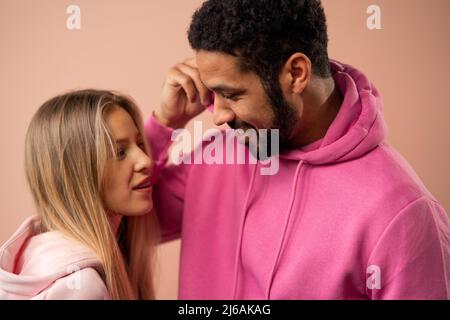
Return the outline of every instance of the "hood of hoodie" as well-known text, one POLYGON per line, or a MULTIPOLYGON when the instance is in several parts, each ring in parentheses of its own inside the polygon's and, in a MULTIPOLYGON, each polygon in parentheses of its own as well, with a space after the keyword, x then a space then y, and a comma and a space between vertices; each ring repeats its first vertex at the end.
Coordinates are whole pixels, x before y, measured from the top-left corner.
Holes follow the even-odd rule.
POLYGON ((330 60, 331 69, 336 86, 343 97, 343 101, 339 111, 336 117, 331 125, 328 129, 318 148, 310 151, 302 150, 292 150, 280 155, 280 158, 296 160, 300 160, 306 163, 319 165, 324 164, 336 163, 353 159, 361 156, 370 151, 381 143, 385 138, 387 134, 387 129, 383 116, 383 105, 381 97, 378 91, 366 76, 361 72, 353 67, 334 60, 330 60))
POLYGON ((101 264, 99 260, 92 250, 56 231, 39 233, 39 219, 35 216, 27 219, 18 229, 13 235, 0 249, 0 298, 17 299, 32 298, 47 288, 54 282, 59 279, 79 270, 91 267, 101 272, 101 264))

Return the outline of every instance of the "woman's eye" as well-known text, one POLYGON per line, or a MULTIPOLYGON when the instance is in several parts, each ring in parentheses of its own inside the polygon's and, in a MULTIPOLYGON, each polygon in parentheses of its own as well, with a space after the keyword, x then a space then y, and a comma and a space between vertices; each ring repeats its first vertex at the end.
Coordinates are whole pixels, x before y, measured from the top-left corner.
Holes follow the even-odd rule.
POLYGON ((125 150, 121 149, 117 151, 117 155, 119 159, 123 159, 124 158, 126 154, 125 150))

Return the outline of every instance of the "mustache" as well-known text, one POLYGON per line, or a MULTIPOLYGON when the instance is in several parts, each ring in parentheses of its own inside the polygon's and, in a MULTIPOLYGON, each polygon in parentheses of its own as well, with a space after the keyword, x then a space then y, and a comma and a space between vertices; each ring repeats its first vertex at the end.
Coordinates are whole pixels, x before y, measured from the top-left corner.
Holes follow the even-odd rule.
MULTIPOLYGON (((244 121, 235 119, 235 120, 227 122, 227 125, 232 129, 236 130, 241 129, 245 131, 249 129, 253 129, 257 132, 258 132, 257 128, 244 121)), ((272 129, 276 129, 279 130, 279 128, 275 126, 273 126, 275 127, 265 128, 269 133, 272 129)))
POLYGON ((227 123, 230 128, 235 130, 240 129, 246 130, 247 129, 251 129, 254 127, 249 124, 241 120, 236 119, 228 122, 227 123))

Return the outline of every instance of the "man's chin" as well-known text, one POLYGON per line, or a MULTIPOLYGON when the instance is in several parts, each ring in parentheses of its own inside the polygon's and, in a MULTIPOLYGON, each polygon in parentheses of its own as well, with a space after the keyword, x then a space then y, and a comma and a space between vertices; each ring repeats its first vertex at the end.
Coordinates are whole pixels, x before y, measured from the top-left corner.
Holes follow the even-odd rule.
POLYGON ((251 141, 250 139, 244 139, 246 138, 239 139, 238 137, 238 143, 245 145, 253 156, 255 158, 258 160, 262 161, 266 160, 272 156, 272 152, 270 149, 270 145, 267 146, 267 149, 265 148, 264 152, 261 152, 261 148, 259 138, 255 141, 251 141))

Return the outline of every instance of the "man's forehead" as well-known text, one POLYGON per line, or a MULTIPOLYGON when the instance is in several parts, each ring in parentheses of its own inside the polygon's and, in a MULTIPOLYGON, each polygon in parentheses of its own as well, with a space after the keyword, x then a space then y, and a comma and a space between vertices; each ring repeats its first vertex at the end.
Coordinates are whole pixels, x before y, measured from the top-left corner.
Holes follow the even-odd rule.
POLYGON ((219 52, 198 51, 196 55, 196 60, 202 82, 208 87, 221 86, 238 87, 242 86, 244 74, 239 70, 237 57, 219 52))
POLYGON ((196 60, 198 68, 201 73, 210 74, 222 73, 226 74, 230 74, 239 73, 239 70, 237 66, 238 62, 236 57, 228 54, 217 52, 213 52, 205 51, 201 50, 196 53, 196 60))

